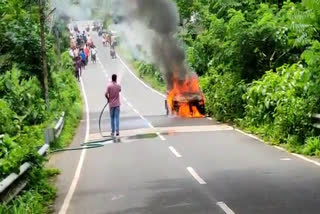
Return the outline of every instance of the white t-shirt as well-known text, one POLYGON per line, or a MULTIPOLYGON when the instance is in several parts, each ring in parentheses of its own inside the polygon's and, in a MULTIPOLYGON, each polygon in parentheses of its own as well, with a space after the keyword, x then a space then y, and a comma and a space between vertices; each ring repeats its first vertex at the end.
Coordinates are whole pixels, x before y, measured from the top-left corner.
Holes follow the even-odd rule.
POLYGON ((69 52, 70 57, 74 58, 74 53, 72 49, 70 49, 69 52))
POLYGON ((97 51, 96 48, 92 48, 94 49, 91 49, 91 53, 92 55, 96 55, 97 51))

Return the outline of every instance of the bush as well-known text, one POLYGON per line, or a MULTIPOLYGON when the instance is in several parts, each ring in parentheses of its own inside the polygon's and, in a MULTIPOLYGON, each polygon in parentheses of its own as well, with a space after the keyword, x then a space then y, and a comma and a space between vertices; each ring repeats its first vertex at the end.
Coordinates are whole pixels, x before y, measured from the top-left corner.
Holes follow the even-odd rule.
POLYGON ((40 164, 32 169, 30 173, 29 183, 23 192, 13 201, 6 205, 0 205, 0 214, 35 214, 52 213, 51 206, 50 206, 56 194, 56 189, 50 184, 49 179, 53 176, 59 173, 59 171, 55 169, 43 169, 43 166, 40 164))
POLYGON ((145 75, 153 76, 157 81, 162 82, 164 81, 162 76, 159 70, 156 66, 155 64, 151 64, 141 61, 136 61, 135 60, 134 65, 137 69, 140 77, 147 76, 145 75))
POLYGON ((309 155, 313 155, 320 156, 320 137, 311 137, 306 140, 306 144, 303 150, 302 151, 303 154, 309 155))
POLYGON ((67 51, 61 54, 61 67, 67 70, 69 70, 73 71, 74 68, 72 59, 71 58, 69 55, 69 54, 67 51))
POLYGON ((246 92, 246 87, 245 82, 241 80, 240 76, 234 73, 229 72, 221 75, 212 69, 209 74, 201 78, 200 83, 206 97, 206 106, 207 112, 214 115, 216 119, 225 121, 227 120, 231 120, 242 117, 243 111, 244 113, 242 95, 246 92))
POLYGON ((42 98, 42 91, 41 86, 37 78, 33 77, 28 79, 24 79, 20 70, 13 68, 13 69, 0 76, 0 99, 4 99, 9 105, 11 110, 15 112, 23 123, 23 125, 33 125, 42 123, 45 119, 45 104, 42 98))
POLYGON ((244 126, 248 126, 253 128, 262 127, 271 128, 273 132, 264 131, 273 139, 277 139, 278 142, 288 142, 291 146, 303 145, 306 138, 313 135, 312 118, 312 114, 315 110, 319 99, 317 95, 313 93, 315 87, 314 82, 312 79, 314 75, 311 70, 307 69, 300 64, 295 64, 291 66, 283 66, 277 69, 277 74, 271 71, 266 73, 261 80, 252 83, 244 97, 246 103, 245 110, 244 126))
MULTIPOLYGON (((63 110, 66 114, 66 126, 68 129, 68 138, 63 139, 70 141, 74 130, 81 116, 81 104, 80 90, 71 70, 67 66, 70 59, 68 55, 64 54, 65 58, 62 62, 67 67, 63 67, 60 71, 51 71, 50 98, 50 108, 46 111, 44 102, 42 98, 42 92, 39 81, 35 78, 24 79, 21 75, 21 71, 15 68, 0 77, 0 135, 4 134, 0 139, 0 180, 13 171, 17 170, 21 163, 29 160, 34 161, 37 159, 37 148, 44 143, 43 129, 49 125, 59 117, 63 110)), ((67 144, 67 142, 60 142, 61 146, 67 144)))
POLYGON ((17 114, 13 111, 11 109, 9 105, 5 100, 1 99, 0 100, 0 133, 6 133, 12 136, 16 135, 19 131, 21 127, 19 118, 18 118, 17 114))

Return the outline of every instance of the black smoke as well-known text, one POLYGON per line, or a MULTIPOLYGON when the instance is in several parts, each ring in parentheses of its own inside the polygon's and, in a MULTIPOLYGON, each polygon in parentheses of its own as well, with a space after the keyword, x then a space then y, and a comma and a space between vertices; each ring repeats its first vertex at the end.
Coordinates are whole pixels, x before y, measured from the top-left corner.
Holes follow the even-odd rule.
POLYGON ((140 35, 146 43, 150 42, 150 46, 146 47, 151 49, 150 53, 152 58, 152 62, 158 65, 170 89, 172 88, 173 78, 176 77, 183 81, 188 73, 188 70, 184 63, 185 63, 185 54, 183 49, 179 45, 179 43, 175 36, 177 32, 179 20, 176 6, 172 0, 115 0, 115 4, 113 5, 114 11, 114 16, 118 17, 122 17, 120 24, 126 24, 130 29, 130 33, 140 35), (138 24, 144 27, 135 28, 133 23, 140 23, 138 24))

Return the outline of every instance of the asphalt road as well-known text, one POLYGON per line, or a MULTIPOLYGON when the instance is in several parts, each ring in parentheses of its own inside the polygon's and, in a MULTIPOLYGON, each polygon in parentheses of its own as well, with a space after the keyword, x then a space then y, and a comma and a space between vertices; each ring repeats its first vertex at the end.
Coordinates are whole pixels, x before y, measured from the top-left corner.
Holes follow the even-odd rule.
MULTIPOLYGON (((104 92, 109 79, 114 72, 121 77, 122 92, 121 121, 121 130, 138 130, 142 128, 165 127, 180 127, 187 132, 175 132, 161 133, 153 138, 126 140, 116 143, 110 143, 98 149, 61 153, 52 157, 51 163, 61 169, 63 173, 57 178, 58 196, 54 207, 56 213, 81 214, 147 214, 151 213, 182 214, 233 214, 320 214, 320 167, 290 154, 260 142, 231 128, 227 130, 223 129, 224 125, 208 119, 184 119, 165 117, 164 98, 140 82, 119 59, 111 59, 108 48, 103 47, 97 35, 93 34, 94 41, 98 47, 98 64, 89 63, 82 76, 84 92, 88 107, 73 143, 72 147, 78 145, 98 133, 98 118, 101 110, 105 103, 104 92), (202 126, 211 126, 216 127, 211 131, 199 131, 202 126)), ((103 129, 108 133, 109 127, 108 113, 105 113, 103 123, 103 129)))

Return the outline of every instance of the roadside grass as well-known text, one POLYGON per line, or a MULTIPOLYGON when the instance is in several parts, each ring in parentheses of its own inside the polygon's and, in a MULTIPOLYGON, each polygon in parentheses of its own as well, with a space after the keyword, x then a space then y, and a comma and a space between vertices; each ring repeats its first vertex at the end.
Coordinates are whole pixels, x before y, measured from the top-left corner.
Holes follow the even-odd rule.
POLYGON ((64 127, 62 132, 59 138, 54 142, 52 144, 49 149, 58 149, 63 148, 67 146, 71 143, 73 138, 75 134, 80 121, 82 117, 82 111, 83 109, 82 100, 78 100, 69 110, 66 114, 64 127))
POLYGON ((159 81, 153 76, 149 74, 147 74, 141 75, 136 66, 134 66, 136 73, 138 73, 138 77, 141 79, 153 88, 158 91, 165 94, 167 90, 165 84, 159 81))
POLYGON ((134 73, 148 85, 158 91, 162 93, 166 93, 167 90, 166 85, 164 82, 160 81, 152 74, 144 72, 140 70, 139 69, 138 63, 139 61, 135 59, 134 58, 130 53, 130 52, 126 46, 122 43, 120 43, 120 44, 117 48, 119 55, 123 56, 122 57, 134 73))

